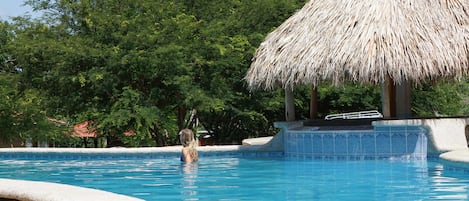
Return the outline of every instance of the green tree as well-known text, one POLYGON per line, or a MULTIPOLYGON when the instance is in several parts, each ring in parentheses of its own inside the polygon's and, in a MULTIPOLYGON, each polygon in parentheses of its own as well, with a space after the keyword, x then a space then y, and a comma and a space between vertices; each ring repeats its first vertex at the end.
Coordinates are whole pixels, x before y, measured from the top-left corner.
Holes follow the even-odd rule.
POLYGON ((421 117, 448 116, 463 116, 469 114, 468 102, 469 94, 469 85, 466 79, 458 81, 452 80, 441 80, 437 82, 428 82, 418 85, 412 92, 412 110, 415 115, 421 117))
MULTIPOLYGON (((155 131, 150 129, 155 128, 154 124, 164 117, 156 106, 148 106, 140 93, 134 90, 129 87, 125 87, 121 95, 111 108, 111 113, 100 120, 102 129, 109 142, 111 142, 116 139, 123 139, 124 143, 129 146, 153 146, 156 144, 150 140, 152 137, 156 138, 155 131), (134 131, 136 135, 130 136, 126 136, 123 134, 127 131, 134 131)), ((162 145, 165 145, 164 139, 158 138, 156 142, 163 140, 162 145)))
POLYGON ((58 128, 46 118, 43 108, 43 102, 44 98, 42 93, 38 90, 32 89, 22 89, 22 83, 20 77, 22 73, 22 66, 20 66, 12 53, 10 44, 15 37, 14 30, 12 26, 7 22, 0 22, 0 96, 2 97, 0 100, 0 141, 10 144, 24 142, 27 138, 36 141, 43 141, 54 138, 54 136, 60 133, 58 128))
POLYGON ((202 58, 198 65, 194 67, 197 80, 204 92, 218 100, 216 107, 198 107, 198 116, 202 124, 218 142, 239 143, 243 138, 270 135, 274 134, 273 122, 283 119, 282 107, 278 107, 283 101, 283 96, 279 93, 257 91, 252 94, 247 88, 243 78, 250 65, 253 53, 267 33, 280 24, 297 9, 303 5, 304 1, 286 1, 192 1, 186 2, 186 10, 201 21, 203 42, 197 49, 202 58))
POLYGON ((0 73, 0 94, 3 98, 0 101, 0 139, 7 143, 13 144, 17 142, 24 142, 28 139, 34 142, 48 142, 60 144, 68 138, 63 133, 63 129, 47 119, 47 118, 43 109, 42 111, 43 105, 42 101, 44 98, 40 92, 36 90, 30 89, 22 91, 18 90, 19 80, 17 74, 7 73, 0 73))
MULTIPOLYGON (((197 48, 190 44, 197 36, 199 22, 192 16, 183 13, 174 2, 134 1, 87 1, 73 2, 32 0, 27 2, 37 9, 47 9, 49 22, 53 21, 54 27, 36 22, 17 22, 24 28, 16 30, 19 36, 15 42, 23 47, 15 50, 20 61, 25 63, 25 80, 35 80, 28 87, 40 88, 49 94, 48 107, 51 113, 69 116, 78 122, 91 119, 103 121, 97 123, 102 133, 109 133, 109 124, 119 128, 125 126, 108 123, 109 117, 119 110, 122 94, 126 91, 134 91, 140 95, 146 107, 153 111, 155 107, 168 118, 155 118, 153 123, 142 124, 141 131, 150 131, 157 136, 167 132, 176 135, 178 128, 172 126, 161 128, 162 124, 166 126, 178 123, 181 128, 186 108, 191 108, 202 100, 209 100, 194 81, 191 67, 197 58, 191 53, 197 48)), ((161 140, 157 140, 157 145, 162 145, 161 140)), ((134 113, 138 110, 129 110, 134 113)), ((203 101, 205 103, 213 101, 203 101)))
POLYGON ((7 22, 1 22, 0 20, 0 72, 5 73, 10 73, 15 71, 16 63, 16 61, 9 52, 7 48, 7 44, 9 44, 14 37, 13 29, 12 29, 11 25, 7 22))

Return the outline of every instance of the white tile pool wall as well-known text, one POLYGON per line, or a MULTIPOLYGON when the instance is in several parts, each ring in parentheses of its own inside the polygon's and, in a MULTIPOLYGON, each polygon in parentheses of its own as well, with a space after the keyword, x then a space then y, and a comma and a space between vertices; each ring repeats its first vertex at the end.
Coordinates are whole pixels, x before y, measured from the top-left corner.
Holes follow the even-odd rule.
POLYGON ((360 159, 398 158, 409 159, 426 159, 427 155, 427 131, 423 127, 410 125, 398 126, 383 126, 375 126, 373 130, 348 130, 324 131, 311 129, 307 127, 293 129, 285 131, 284 147, 286 156, 298 156, 318 158, 337 158, 360 159))

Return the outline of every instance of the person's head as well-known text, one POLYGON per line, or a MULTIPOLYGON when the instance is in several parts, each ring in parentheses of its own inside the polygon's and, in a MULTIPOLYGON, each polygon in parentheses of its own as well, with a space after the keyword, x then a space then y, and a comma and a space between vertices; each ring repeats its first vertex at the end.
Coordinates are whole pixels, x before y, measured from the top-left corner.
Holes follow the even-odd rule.
POLYGON ((186 146, 188 146, 192 144, 194 140, 194 135, 191 129, 184 129, 180 131, 179 135, 181 144, 185 147, 186 146))

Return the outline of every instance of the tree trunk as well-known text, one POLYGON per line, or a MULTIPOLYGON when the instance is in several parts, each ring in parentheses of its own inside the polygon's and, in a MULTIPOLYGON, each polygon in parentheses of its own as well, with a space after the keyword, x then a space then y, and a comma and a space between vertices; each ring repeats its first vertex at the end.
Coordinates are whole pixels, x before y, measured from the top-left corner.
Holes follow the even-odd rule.
POLYGON ((178 126, 178 130, 180 130, 184 129, 185 118, 186 112, 186 108, 182 106, 179 106, 178 109, 178 118, 177 122, 178 126))

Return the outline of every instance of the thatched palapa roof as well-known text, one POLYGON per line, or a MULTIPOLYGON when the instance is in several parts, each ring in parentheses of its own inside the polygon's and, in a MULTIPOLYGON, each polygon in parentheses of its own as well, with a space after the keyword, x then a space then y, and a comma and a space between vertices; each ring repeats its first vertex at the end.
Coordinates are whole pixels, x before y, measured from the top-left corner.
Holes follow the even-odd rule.
POLYGON ((311 0, 300 10, 267 36, 255 54, 250 68, 245 78, 251 88, 259 87, 269 89, 279 85, 283 87, 292 87, 298 84, 317 84, 319 80, 330 80, 335 83, 347 80, 378 83, 382 81, 388 76, 396 82, 407 80, 418 82, 423 79, 432 79, 438 77, 456 77, 466 74, 468 69, 469 9, 469 0, 464 0, 311 0))

